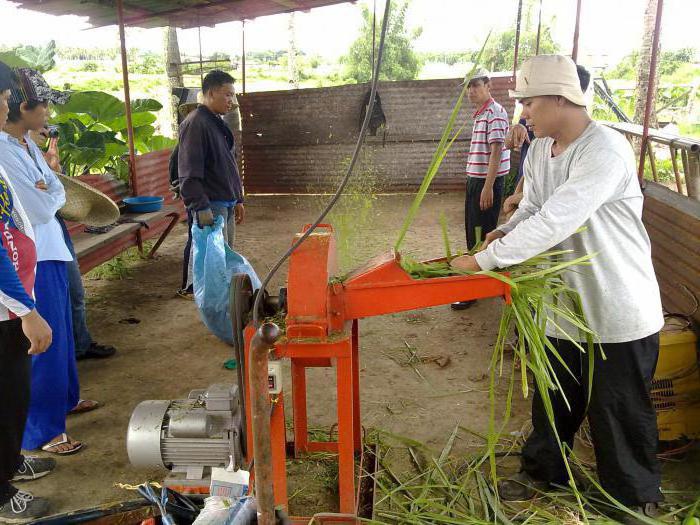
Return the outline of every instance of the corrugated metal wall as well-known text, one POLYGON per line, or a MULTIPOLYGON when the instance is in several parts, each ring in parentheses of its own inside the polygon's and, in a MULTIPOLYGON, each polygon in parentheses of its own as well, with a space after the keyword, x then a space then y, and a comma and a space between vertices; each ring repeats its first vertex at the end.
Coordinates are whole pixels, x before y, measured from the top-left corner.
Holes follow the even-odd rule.
MULTIPOLYGON (((340 173, 345 170, 359 133, 361 106, 370 85, 364 84, 327 88, 251 93, 239 97, 243 122, 244 175, 246 191, 250 193, 310 193, 334 191, 340 173)), ((462 79, 380 82, 379 89, 382 105, 387 121, 386 142, 381 131, 374 137, 367 137, 364 158, 381 179, 384 191, 415 191, 421 183, 461 88, 462 79)), ((459 116, 459 125, 466 124, 465 131, 453 146, 432 186, 436 190, 461 190, 464 186, 464 169, 471 131, 473 108, 466 99, 459 116)), ((514 103, 506 91, 513 86, 509 77, 492 79, 492 94, 512 115, 514 103)))
POLYGON ((164 205, 178 204, 178 208, 182 208, 182 201, 175 199, 173 193, 169 190, 170 186, 169 175, 169 160, 173 149, 169 148, 164 150, 154 151, 149 153, 136 156, 136 170, 137 176, 135 182, 136 188, 132 190, 139 195, 152 196, 160 196, 164 197, 164 205))
MULTIPOLYGON (((649 182, 645 191, 645 199, 643 219, 652 243, 652 256, 656 274, 660 287, 664 306, 668 311, 676 313, 687 313, 693 311, 695 303, 700 296, 700 202, 688 198, 653 182, 649 182)), ((694 312, 694 320, 700 323, 700 310, 694 312)))

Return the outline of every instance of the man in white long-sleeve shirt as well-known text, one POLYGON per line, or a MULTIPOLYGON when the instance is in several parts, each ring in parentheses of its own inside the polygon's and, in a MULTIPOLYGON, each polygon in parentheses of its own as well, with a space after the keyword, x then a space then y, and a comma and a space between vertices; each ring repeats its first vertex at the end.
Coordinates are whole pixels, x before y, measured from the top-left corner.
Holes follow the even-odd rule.
POLYGON ((97 402, 80 399, 78 378, 75 359, 67 276, 67 262, 74 260, 55 215, 65 202, 65 192, 60 181, 48 165, 41 151, 29 136, 29 131, 42 129, 46 125, 49 103, 59 104, 65 103, 69 95, 52 90, 37 70, 19 67, 15 72, 18 78, 17 86, 11 90, 7 125, 0 133, 0 163, 10 178, 16 197, 21 201, 35 234, 37 267, 34 288, 37 309, 52 329, 52 345, 46 352, 32 358, 32 381, 30 406, 21 446, 26 450, 41 449, 46 452, 57 454, 76 453, 83 444, 66 434, 66 416, 71 410, 84 411, 97 406, 97 402))
MULTIPOLYGON (((587 388, 588 359, 552 324, 546 333, 578 380, 574 380, 553 358, 552 362, 572 410, 568 409, 561 396, 552 393, 557 431, 562 440, 573 447, 573 437, 587 414, 590 422, 600 481, 605 490, 622 503, 651 515, 661 498, 659 466, 656 457, 658 436, 655 415, 649 392, 657 361, 660 329, 664 326, 659 290, 651 260, 650 241, 642 222, 643 197, 638 183, 633 150, 623 136, 589 119, 574 63, 567 57, 545 54, 526 61, 517 77, 516 90, 510 94, 523 102, 523 115, 536 133, 524 165, 525 189, 522 203, 511 219, 487 236, 487 248, 473 257, 465 256, 452 261, 455 267, 473 270, 502 268, 519 263, 552 248, 572 251, 571 258, 595 253, 592 266, 565 273, 566 283, 580 294, 589 326, 596 332, 606 357, 597 352, 589 404, 587 388)), ((534 430, 523 448, 522 471, 499 487, 502 498, 512 500, 529 499, 538 488, 567 481, 563 462, 539 395, 534 396, 532 414, 534 430)), ((574 340, 579 331, 559 323, 574 340)))

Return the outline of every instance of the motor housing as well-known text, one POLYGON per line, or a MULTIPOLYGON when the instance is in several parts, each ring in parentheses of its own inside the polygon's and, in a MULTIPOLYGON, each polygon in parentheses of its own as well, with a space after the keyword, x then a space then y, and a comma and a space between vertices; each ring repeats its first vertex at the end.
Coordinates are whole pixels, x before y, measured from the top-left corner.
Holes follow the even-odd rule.
POLYGON ((204 390, 192 390, 187 399, 169 400, 149 400, 141 402, 134 410, 130 419, 127 436, 127 450, 130 462, 137 467, 158 467, 178 471, 186 471, 188 478, 202 477, 208 467, 224 467, 232 465, 235 469, 240 468, 243 459, 241 445, 242 439, 241 406, 238 386, 218 383, 204 390))

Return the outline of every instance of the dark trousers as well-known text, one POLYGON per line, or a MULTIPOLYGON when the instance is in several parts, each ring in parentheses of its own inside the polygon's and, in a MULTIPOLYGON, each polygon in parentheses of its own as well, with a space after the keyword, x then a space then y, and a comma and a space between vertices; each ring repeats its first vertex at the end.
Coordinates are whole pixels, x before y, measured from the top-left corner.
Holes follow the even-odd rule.
POLYGON ((85 355, 94 342, 87 326, 86 313, 85 294, 80 270, 78 260, 76 256, 73 243, 64 220, 56 214, 56 218, 61 226, 66 244, 74 260, 66 262, 68 273, 69 293, 70 297, 73 332, 73 336, 75 345, 75 353, 76 357, 85 355))
POLYGON ((480 207, 480 199, 486 178, 470 177, 467 178, 465 205, 465 224, 467 243, 468 249, 472 249, 476 244, 477 240, 476 231, 477 226, 481 228, 481 241, 489 233, 495 229, 497 225, 502 203, 505 176, 495 178, 493 189, 493 204, 491 208, 482 211, 480 207))
POLYGON ((187 209, 187 219, 188 237, 183 252, 183 261, 182 272, 181 289, 185 290, 193 285, 190 281, 190 263, 192 243, 192 235, 191 230, 194 218, 192 210, 187 209))
MULTIPOLYGON (((605 360, 596 349, 591 397, 588 405, 588 356, 583 354, 567 340, 551 340, 576 379, 572 377, 553 356, 550 360, 572 410, 567 408, 561 395, 550 391, 557 431, 563 443, 573 448, 575 434, 587 414, 590 424, 600 483, 605 490, 626 506, 661 501, 660 484, 660 468, 656 457, 658 442, 656 415, 650 397, 650 389, 656 366, 659 349, 659 333, 641 339, 623 343, 603 345, 605 360)), ((556 483, 565 483, 567 476, 562 457, 538 392, 533 396, 532 417, 534 430, 525 443, 522 455, 522 468, 534 478, 556 483)))
POLYGON ((21 453, 21 444, 29 407, 31 378, 31 359, 27 352, 30 345, 22 330, 20 319, 0 322, 0 505, 7 503, 17 491, 10 482, 23 460, 21 453))

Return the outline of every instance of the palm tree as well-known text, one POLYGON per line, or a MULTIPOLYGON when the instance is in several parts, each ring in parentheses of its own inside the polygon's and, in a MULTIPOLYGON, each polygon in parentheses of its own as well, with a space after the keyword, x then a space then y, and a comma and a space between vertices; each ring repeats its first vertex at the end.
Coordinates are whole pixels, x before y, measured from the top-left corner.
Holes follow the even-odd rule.
MULTIPOLYGON (((165 53, 166 71, 168 78, 170 88, 177 87, 182 87, 184 83, 181 65, 181 61, 177 33, 177 28, 170 26, 166 28, 165 43, 165 53)), ((176 137, 178 132, 177 119, 177 104, 171 95, 171 114, 173 131, 176 137)))
POLYGON ((297 49, 296 34, 295 13, 293 12, 289 14, 288 23, 288 73, 290 86, 295 89, 299 88, 300 77, 299 66, 297 60, 298 51, 297 49))

